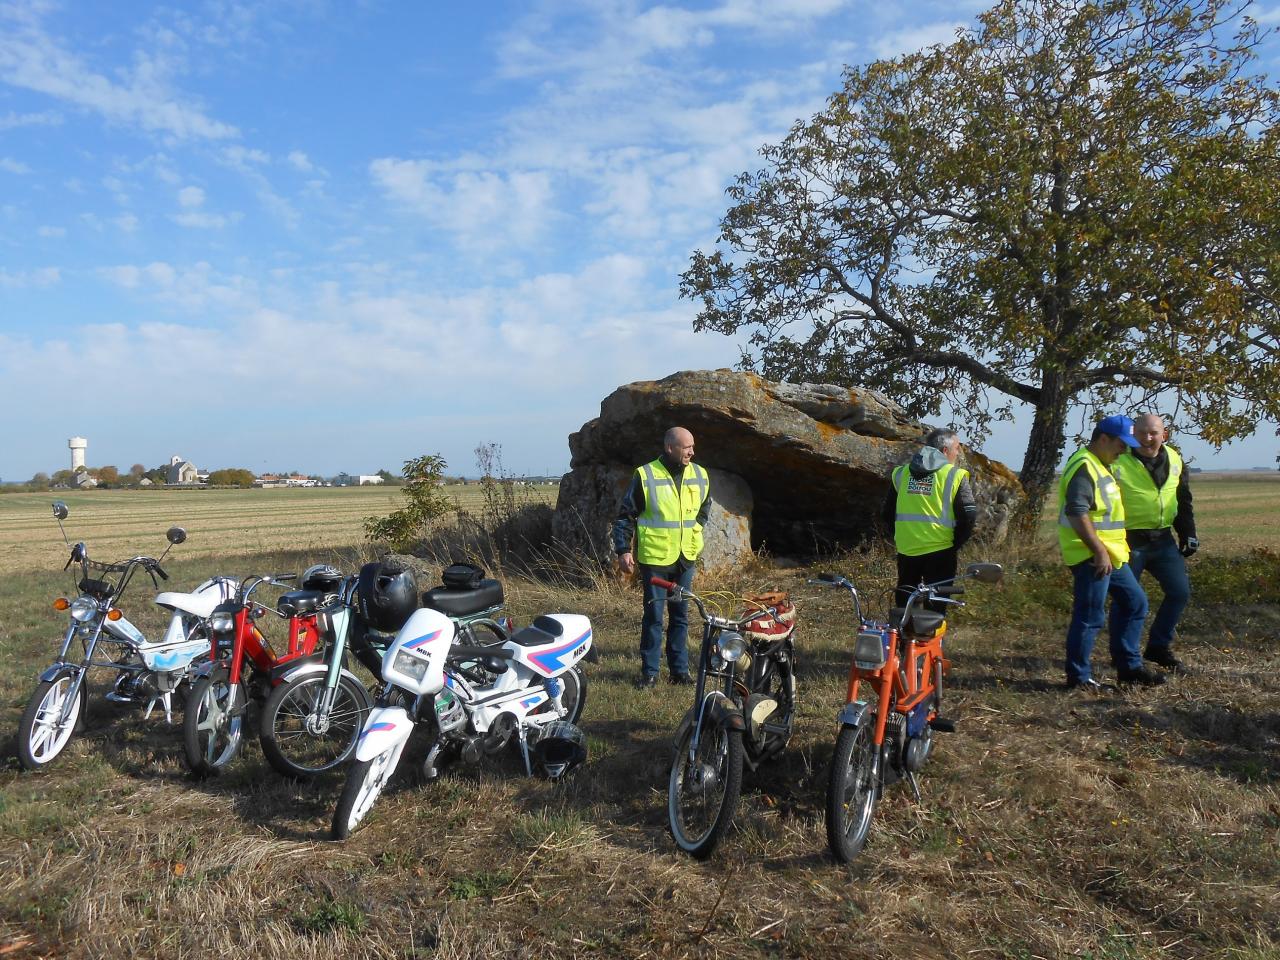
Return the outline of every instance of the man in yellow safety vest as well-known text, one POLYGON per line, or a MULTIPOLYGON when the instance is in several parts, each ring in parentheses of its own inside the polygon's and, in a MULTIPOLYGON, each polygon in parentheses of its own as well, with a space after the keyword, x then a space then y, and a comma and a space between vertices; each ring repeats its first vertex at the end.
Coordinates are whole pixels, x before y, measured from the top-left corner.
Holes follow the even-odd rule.
POLYGON ((1134 576, 1139 578, 1146 569, 1161 586, 1164 597, 1150 625, 1144 658, 1176 673, 1187 673, 1187 667, 1171 652, 1175 629, 1191 595, 1185 560, 1198 549, 1191 494, 1182 457, 1175 448, 1167 444, 1167 428, 1161 416, 1146 413, 1135 419, 1135 436, 1140 446, 1122 453, 1111 467, 1120 486, 1125 511, 1126 533, 1134 576))
POLYGON ((1089 443, 1067 459, 1059 485, 1058 539, 1063 558, 1073 574, 1074 592, 1072 615, 1066 638, 1066 674, 1068 687, 1096 690, 1102 686, 1093 678, 1090 661, 1095 638, 1103 626, 1106 596, 1111 594, 1110 654, 1120 682, 1155 686, 1164 682, 1164 675, 1145 669, 1139 651, 1141 632, 1148 608, 1147 598, 1129 564, 1130 554, 1125 532, 1125 508, 1111 466, 1124 451, 1138 446, 1131 418, 1115 414, 1098 420, 1089 443))
POLYGON ((613 530, 613 544, 620 568, 629 575, 639 568, 644 595, 640 648, 641 670, 638 687, 654 688, 659 673, 663 628, 663 607, 667 608, 666 653, 671 683, 689 683, 689 666, 687 648, 688 602, 669 599, 668 591, 649 582, 654 575, 690 589, 696 562, 702 550, 702 532, 711 505, 709 475, 703 467, 693 463, 694 439, 689 430, 675 426, 666 432, 661 456, 637 468, 625 494, 613 530))
MULTIPOLYGON (((956 433, 948 429, 935 429, 926 436, 924 444, 908 463, 895 468, 882 510, 882 519, 887 529, 891 527, 897 555, 898 586, 894 602, 900 606, 905 604, 912 588, 921 583, 933 583, 956 576, 958 550, 971 536, 978 513, 971 490, 968 471, 956 465, 961 449, 956 433)), ((946 609, 940 604, 934 604, 933 609, 946 609)))

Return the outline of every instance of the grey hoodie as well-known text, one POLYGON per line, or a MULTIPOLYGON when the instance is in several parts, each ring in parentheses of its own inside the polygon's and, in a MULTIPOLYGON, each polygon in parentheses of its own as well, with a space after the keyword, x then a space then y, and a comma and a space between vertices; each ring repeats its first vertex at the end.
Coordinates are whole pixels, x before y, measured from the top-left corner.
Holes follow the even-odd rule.
MULTIPOLYGON (((957 550, 971 537, 977 515, 977 508, 968 477, 964 477, 956 488, 953 501, 956 524, 954 535, 954 545, 957 550)), ((909 464, 909 470, 913 476, 922 477, 936 472, 948 463, 946 456, 939 450, 925 445, 914 455, 909 464)), ((897 495, 891 481, 882 509, 882 519, 889 537, 892 541, 897 495)))

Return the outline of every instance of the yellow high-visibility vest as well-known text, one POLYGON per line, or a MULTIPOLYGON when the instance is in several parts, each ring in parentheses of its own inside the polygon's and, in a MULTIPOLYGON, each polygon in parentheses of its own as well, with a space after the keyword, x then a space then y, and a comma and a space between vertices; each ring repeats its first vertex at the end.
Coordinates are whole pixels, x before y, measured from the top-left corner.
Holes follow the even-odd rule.
POLYGON ((1183 459, 1173 447, 1165 445, 1169 462, 1168 478, 1161 487, 1157 489, 1149 469, 1127 449, 1112 465, 1112 471, 1119 484, 1124 507, 1126 524, 1129 529, 1158 530, 1171 527, 1178 510, 1176 492, 1184 467, 1183 459))
POLYGON ((1129 550, 1125 532, 1125 508, 1116 480, 1106 466, 1086 448, 1080 448, 1067 462, 1060 481, 1058 500, 1059 509, 1058 538, 1064 561, 1070 567, 1093 556, 1092 550, 1079 536, 1071 525, 1065 512, 1066 492, 1069 482, 1079 469, 1087 470, 1095 485, 1095 507, 1088 513, 1098 537, 1110 555, 1113 566, 1117 568, 1129 560, 1129 550))
POLYGON ((895 546, 899 553, 908 556, 916 556, 948 549, 954 544, 955 519, 954 512, 954 497, 959 485, 968 475, 968 471, 949 463, 925 477, 912 477, 908 464, 900 465, 891 475, 896 497, 894 536, 895 546))
POLYGON ((641 565, 662 567, 674 565, 682 553, 688 560, 697 560, 703 545, 702 528, 696 518, 709 493, 709 475, 699 464, 691 463, 686 467, 681 481, 676 481, 659 458, 636 469, 645 495, 645 509, 637 519, 637 560, 641 565))

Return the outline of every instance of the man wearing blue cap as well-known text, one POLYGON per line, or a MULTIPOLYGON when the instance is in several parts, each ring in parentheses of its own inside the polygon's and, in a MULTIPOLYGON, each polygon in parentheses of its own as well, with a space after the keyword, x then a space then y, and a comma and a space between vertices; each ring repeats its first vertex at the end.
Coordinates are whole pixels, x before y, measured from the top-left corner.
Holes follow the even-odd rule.
POLYGON ((1105 622, 1105 597, 1112 595, 1110 651, 1119 682, 1155 686, 1164 682, 1164 675, 1145 669, 1140 652, 1141 631, 1148 609, 1147 598, 1130 567, 1122 497, 1110 467, 1124 450, 1139 447, 1131 418, 1115 414, 1099 420, 1088 443, 1068 459, 1059 486, 1058 536, 1063 558, 1073 573, 1074 587, 1072 616, 1066 639, 1066 674, 1068 687, 1096 690, 1101 686, 1092 676, 1090 661, 1094 640, 1105 622))

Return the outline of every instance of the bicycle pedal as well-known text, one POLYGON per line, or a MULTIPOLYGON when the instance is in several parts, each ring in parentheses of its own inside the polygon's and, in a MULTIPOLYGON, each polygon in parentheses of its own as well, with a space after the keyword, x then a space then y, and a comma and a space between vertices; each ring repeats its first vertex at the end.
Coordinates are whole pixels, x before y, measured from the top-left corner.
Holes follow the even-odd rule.
POLYGON ((953 720, 939 716, 932 719, 927 723, 932 730, 939 732, 952 733, 956 731, 956 725, 953 720))

